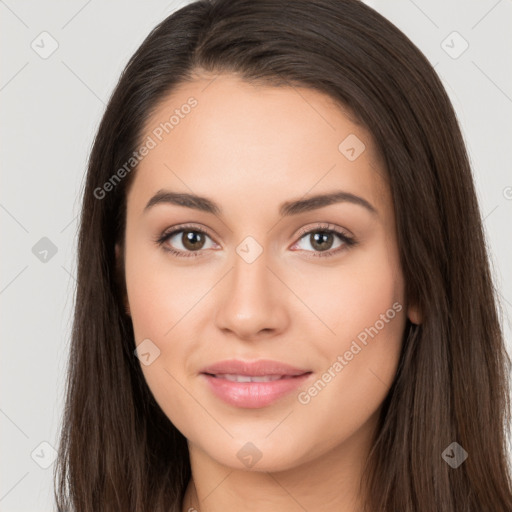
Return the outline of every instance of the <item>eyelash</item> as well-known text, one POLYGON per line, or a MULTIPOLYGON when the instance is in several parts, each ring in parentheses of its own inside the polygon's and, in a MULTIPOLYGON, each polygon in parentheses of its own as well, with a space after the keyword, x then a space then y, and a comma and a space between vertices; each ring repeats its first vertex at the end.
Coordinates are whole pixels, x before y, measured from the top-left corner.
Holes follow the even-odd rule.
MULTIPOLYGON (((314 251, 309 257, 328 257, 333 256, 344 250, 354 247, 358 243, 354 238, 349 236, 330 225, 320 226, 311 229, 305 229, 300 231, 298 235, 299 241, 307 235, 318 232, 329 234, 335 234, 340 238, 344 245, 333 250, 325 251, 314 251)), ((172 229, 170 232, 164 232, 154 240, 157 245, 162 247, 166 251, 177 257, 185 258, 190 257, 196 257, 201 256, 201 251, 193 251, 183 252, 164 245, 166 241, 176 234, 184 231, 197 232, 201 233, 211 238, 208 232, 202 228, 191 225, 182 225, 172 229)))

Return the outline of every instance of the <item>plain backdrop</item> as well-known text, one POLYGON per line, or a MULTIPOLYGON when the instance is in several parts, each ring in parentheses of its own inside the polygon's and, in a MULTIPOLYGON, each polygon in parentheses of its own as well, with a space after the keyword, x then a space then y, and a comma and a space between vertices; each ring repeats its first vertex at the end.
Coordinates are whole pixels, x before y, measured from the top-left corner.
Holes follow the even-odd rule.
MULTIPOLYGON (((64 381, 69 344, 76 269, 76 232, 86 161, 104 107, 126 62, 155 25, 187 2, 115 0, 103 3, 99 0, 57 1, 0 0, 1 73, 0 77, 1 125, 1 159, 0 220, 2 229, 0 290, 1 324, 1 389, 0 412, 1 444, 0 511, 33 512, 53 510, 53 449, 57 444, 63 405, 64 381)), ((511 226, 512 214, 512 68, 512 0, 494 0, 376 0, 367 2, 409 36, 436 68, 457 111, 471 159, 497 287, 501 296, 505 334, 510 344, 510 314, 512 305, 511 226)))

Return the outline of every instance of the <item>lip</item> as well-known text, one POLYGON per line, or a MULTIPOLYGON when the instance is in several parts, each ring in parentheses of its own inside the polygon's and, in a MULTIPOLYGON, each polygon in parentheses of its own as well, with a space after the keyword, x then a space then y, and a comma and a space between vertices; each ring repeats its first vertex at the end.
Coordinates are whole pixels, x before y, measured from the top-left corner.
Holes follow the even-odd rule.
POLYGON ((214 375, 219 374, 231 374, 257 376, 263 376, 267 375, 272 376, 278 375, 291 376, 297 376, 312 371, 308 369, 294 367, 287 364, 272 360, 243 361, 232 359, 218 362, 202 369, 199 373, 206 373, 214 375))
POLYGON ((237 360, 229 360, 213 364, 201 370, 200 377, 205 380, 212 392, 219 398, 230 405, 243 408, 261 408, 269 405, 288 394, 305 382, 312 374, 311 370, 298 368, 277 361, 263 360, 248 362, 237 360), (249 376, 281 376, 281 379, 265 382, 235 382, 222 377, 225 374, 229 374, 249 376))

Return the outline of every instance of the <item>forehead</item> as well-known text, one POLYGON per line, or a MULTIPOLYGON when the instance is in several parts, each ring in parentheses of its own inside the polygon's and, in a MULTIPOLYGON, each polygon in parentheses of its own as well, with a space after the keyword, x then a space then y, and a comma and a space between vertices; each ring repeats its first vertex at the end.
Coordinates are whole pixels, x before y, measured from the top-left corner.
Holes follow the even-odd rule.
POLYGON ((164 98, 154 110, 145 124, 141 141, 152 147, 138 165, 128 199, 140 212, 144 207, 143 201, 162 188, 172 188, 204 195, 213 190, 221 203, 227 197, 243 197, 248 199, 280 202, 284 199, 341 188, 364 197, 383 209, 389 196, 379 155, 369 132, 359 124, 329 96, 308 88, 253 85, 233 75, 211 75, 183 83, 164 98))

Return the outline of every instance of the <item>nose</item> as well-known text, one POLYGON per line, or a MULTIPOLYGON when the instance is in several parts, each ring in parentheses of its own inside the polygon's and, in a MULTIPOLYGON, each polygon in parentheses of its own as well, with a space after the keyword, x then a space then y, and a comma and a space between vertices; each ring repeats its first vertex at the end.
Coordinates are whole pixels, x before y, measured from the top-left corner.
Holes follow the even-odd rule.
POLYGON ((235 252, 233 266, 220 285, 220 292, 215 320, 217 327, 226 333, 230 332, 236 337, 246 340, 255 340, 275 336, 287 328, 289 317, 287 305, 291 293, 283 282, 283 278, 278 276, 279 272, 269 266, 269 262, 265 250, 255 261, 249 262, 235 252))

